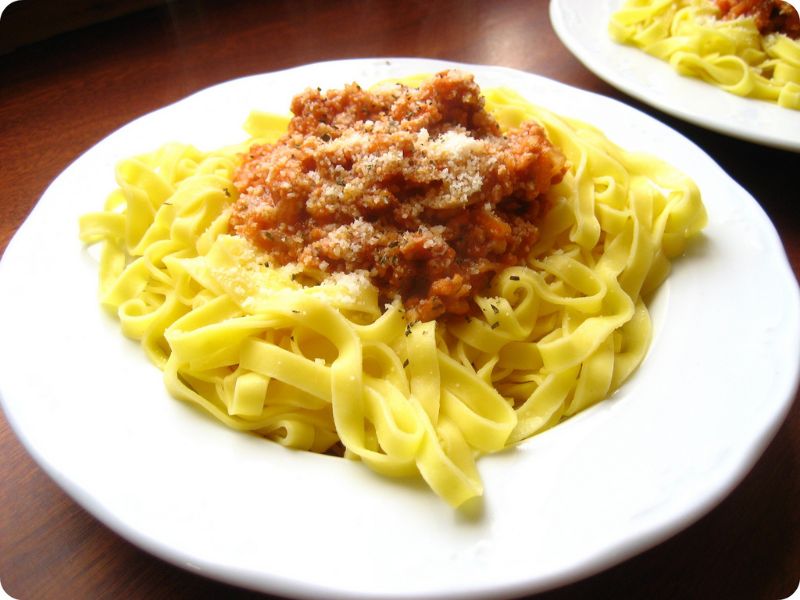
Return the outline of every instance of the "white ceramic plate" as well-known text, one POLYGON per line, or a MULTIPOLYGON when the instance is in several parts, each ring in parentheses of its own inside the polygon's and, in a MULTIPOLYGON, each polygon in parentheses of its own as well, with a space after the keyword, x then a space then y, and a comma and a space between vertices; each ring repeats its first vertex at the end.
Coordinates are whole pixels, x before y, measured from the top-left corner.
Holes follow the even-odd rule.
POLYGON ((101 312, 96 300, 96 264, 77 240, 78 215, 99 208, 113 184, 112 169, 118 159, 178 139, 208 148, 242 140, 239 127, 253 107, 283 112, 293 94, 310 85, 330 87, 446 68, 449 63, 403 59, 330 62, 241 79, 215 86, 132 122, 90 149, 54 181, 10 244, 0 265, 0 391, 8 420, 34 458, 73 498, 114 530, 155 555, 205 575, 276 594, 309 597, 418 598, 481 597, 539 591, 596 572, 653 545, 691 523, 723 498, 749 469, 773 435, 792 401, 798 373, 798 288, 773 227, 755 201, 698 148, 665 125, 622 104, 525 73, 503 68, 466 65, 484 86, 508 85, 539 103, 598 125, 627 149, 655 152, 691 174, 699 183, 711 218, 705 237, 680 261, 652 304, 656 335, 645 363, 613 398, 516 448, 478 461, 486 489, 485 502, 470 512, 454 512, 423 486, 383 479, 356 462, 292 451, 228 429, 172 398, 163 389, 160 372, 148 362, 137 344, 122 337, 114 319, 101 312))
POLYGON ((589 69, 613 86, 663 111, 702 127, 745 140, 792 151, 800 152, 800 112, 780 107, 773 103, 736 96, 697 79, 681 76, 667 63, 649 55, 636 48, 615 43, 608 35, 607 26, 612 13, 622 5, 624 0, 550 0, 550 16, 554 29, 567 48, 589 69))

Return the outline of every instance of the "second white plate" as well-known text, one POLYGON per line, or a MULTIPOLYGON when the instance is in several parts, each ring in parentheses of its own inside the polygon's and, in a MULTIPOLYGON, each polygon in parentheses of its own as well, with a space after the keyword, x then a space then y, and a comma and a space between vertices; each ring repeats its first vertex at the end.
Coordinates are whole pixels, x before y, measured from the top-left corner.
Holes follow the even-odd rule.
POLYGON ((736 96, 700 80, 679 75, 668 63, 651 56, 639 49, 614 42, 608 34, 608 23, 612 14, 623 4, 623 0, 550 0, 550 17, 556 33, 571 52, 588 68, 608 83, 658 109, 695 124, 730 136, 773 147, 800 152, 800 111, 784 108, 769 102, 736 96))

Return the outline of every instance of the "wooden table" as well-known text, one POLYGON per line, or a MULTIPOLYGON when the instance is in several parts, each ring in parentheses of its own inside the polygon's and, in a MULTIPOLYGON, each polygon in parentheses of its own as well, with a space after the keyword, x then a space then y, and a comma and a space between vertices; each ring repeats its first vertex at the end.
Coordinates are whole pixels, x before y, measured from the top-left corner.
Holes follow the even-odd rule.
MULTIPOLYGON (((800 271, 800 211, 796 211, 799 155, 737 141, 673 119, 614 90, 583 67, 556 38, 547 16, 547 0, 418 0, 407 2, 369 0, 289 1, 175 2, 22 48, 0 58, 0 246, 3 250, 50 181, 81 153, 127 121, 205 87, 229 79, 327 59, 379 56, 419 56, 514 67, 616 98, 661 119, 700 145, 758 200, 776 224, 796 274, 800 271)), ((694 525, 664 543, 601 574, 540 596, 547 599, 606 598, 742 598, 772 600, 790 595, 797 585, 800 568, 800 406, 796 398, 790 415, 754 469, 724 502, 694 525)), ((62 492, 33 462, 0 416, 0 583, 15 598, 240 598, 261 596, 199 577, 146 554, 103 526, 62 492)))

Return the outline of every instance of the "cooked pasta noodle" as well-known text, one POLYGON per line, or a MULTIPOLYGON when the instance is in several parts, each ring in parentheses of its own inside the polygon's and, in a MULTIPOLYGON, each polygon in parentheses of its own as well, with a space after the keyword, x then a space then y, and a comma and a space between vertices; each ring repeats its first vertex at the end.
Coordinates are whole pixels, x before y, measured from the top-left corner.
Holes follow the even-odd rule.
POLYGON ((399 301, 379 307, 377 291, 366 278, 344 273, 318 280, 292 266, 268 267, 260 251, 228 229, 229 210, 237 192, 231 181, 240 152, 254 141, 273 141, 286 129, 286 119, 254 112, 245 127, 253 139, 240 146, 208 152, 173 143, 154 152, 122 161, 115 172, 119 186, 108 198, 103 211, 86 215, 80 221, 81 239, 88 244, 103 243, 100 264, 100 303, 119 317, 124 334, 140 340, 149 358, 164 371, 165 386, 175 397, 197 405, 231 428, 253 432, 293 448, 323 453, 341 445, 345 455, 389 476, 420 475, 439 496, 455 507, 483 492, 475 461, 478 454, 496 452, 548 428, 610 395, 644 359, 652 333, 645 299, 668 274, 669 262, 706 223, 698 189, 690 178, 656 158, 623 151, 590 125, 554 115, 505 88, 487 91, 487 106, 504 129, 535 118, 571 163, 564 180, 548 192, 552 206, 541 225, 542 234, 526 266, 509 267, 495 277, 488 294, 475 298, 481 317, 409 323, 399 301))
POLYGON ((800 42, 780 33, 761 35, 752 17, 742 17, 731 20, 719 19, 720 10, 711 0, 627 0, 623 6, 612 15, 609 26, 610 35, 618 42, 633 45, 656 57, 668 62, 682 75, 699 78, 733 94, 775 102, 782 107, 800 110, 800 42))

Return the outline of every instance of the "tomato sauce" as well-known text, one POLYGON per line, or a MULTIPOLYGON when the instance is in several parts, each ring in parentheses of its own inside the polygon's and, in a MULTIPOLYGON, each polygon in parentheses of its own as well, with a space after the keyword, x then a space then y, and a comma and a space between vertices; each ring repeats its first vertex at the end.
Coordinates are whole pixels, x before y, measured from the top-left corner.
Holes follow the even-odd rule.
POLYGON ((745 16, 753 17, 756 25, 762 35, 773 33, 782 33, 793 39, 800 39, 800 17, 793 6, 783 0, 715 0, 723 19, 733 19, 745 16))
POLYGON ((537 224, 548 207, 544 194, 564 176, 566 159, 548 140, 540 125, 526 122, 518 129, 502 133, 495 119, 485 109, 480 90, 471 75, 451 69, 437 74, 418 88, 390 84, 368 91, 353 83, 340 90, 308 89, 293 99, 291 121, 286 135, 274 144, 252 146, 234 178, 239 194, 231 219, 233 230, 265 250, 275 264, 297 263, 305 269, 324 273, 365 271, 387 302, 399 295, 407 310, 409 319, 427 321, 445 315, 461 315, 473 312, 472 296, 484 292, 493 274, 507 266, 524 264, 539 235, 537 224))

